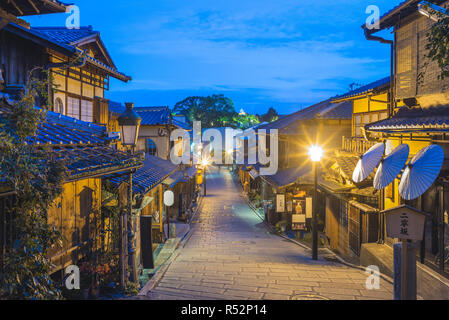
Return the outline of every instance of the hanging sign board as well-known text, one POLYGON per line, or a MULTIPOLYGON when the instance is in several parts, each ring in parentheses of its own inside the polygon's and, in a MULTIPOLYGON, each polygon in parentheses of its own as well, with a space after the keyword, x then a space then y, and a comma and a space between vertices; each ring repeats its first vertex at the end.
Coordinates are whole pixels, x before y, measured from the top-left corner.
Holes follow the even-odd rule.
POLYGON ((276 211, 277 213, 281 213, 285 212, 285 195, 283 194, 277 194, 276 197, 276 211))
POLYGON ((298 231, 305 230, 306 228, 306 215, 304 214, 293 214, 292 217, 292 230, 294 231, 298 231))
POLYGON ((402 205, 382 212, 386 214, 386 218, 387 236, 391 238, 396 238, 410 240, 422 240, 425 222, 425 214, 413 208, 406 205, 402 205))
POLYGON ((308 219, 312 219, 313 205, 313 198, 311 197, 307 197, 306 200, 306 218, 308 219))
POLYGON ((292 201, 288 201, 287 204, 287 212, 292 212, 293 208, 293 204, 292 201))

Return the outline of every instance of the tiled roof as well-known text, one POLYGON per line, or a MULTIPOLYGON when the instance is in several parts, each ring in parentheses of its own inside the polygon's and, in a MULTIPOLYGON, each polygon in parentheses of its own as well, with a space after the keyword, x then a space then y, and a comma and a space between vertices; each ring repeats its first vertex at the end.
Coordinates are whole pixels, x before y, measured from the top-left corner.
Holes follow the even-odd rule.
MULTIPOLYGON (((42 31, 37 28, 32 28, 28 29, 16 24, 11 22, 4 29, 17 35, 28 38, 32 41, 41 42, 43 41, 45 44, 52 47, 52 49, 59 50, 66 54, 73 56, 79 55, 84 52, 82 50, 66 43, 65 40, 58 40, 42 31)), ((87 56, 87 62, 100 68, 105 71, 113 77, 126 82, 130 80, 132 78, 120 72, 113 66, 108 65, 92 57, 87 56)), ((67 29, 67 33, 64 38, 68 37, 68 33, 78 34, 77 29, 67 29)))
POLYGON ((47 111, 46 120, 45 122, 41 123, 36 136, 29 139, 29 144, 45 144, 56 145, 60 144, 64 145, 71 144, 108 144, 111 140, 107 134, 106 127, 97 125, 90 122, 86 122, 70 117, 49 111, 47 111))
POLYGON ((57 159, 64 161, 68 169, 70 178, 72 180, 83 176, 95 174, 96 175, 103 174, 107 174, 114 170, 119 169, 125 170, 127 168, 135 167, 141 165, 138 159, 129 155, 128 153, 116 150, 108 146, 75 146, 57 147, 51 149, 53 154, 56 154, 57 159))
MULTIPOLYGON (((96 144, 109 144, 114 138, 109 138, 105 127, 89 122, 82 121, 71 117, 66 116, 50 111, 46 111, 45 120, 39 126, 35 136, 27 139, 27 144, 52 145, 62 145, 83 144, 81 145, 96 144)), ((0 100, 6 103, 5 107, 0 108, 0 121, 1 119, 1 115, 10 112, 11 105, 14 101, 10 100, 4 95, 0 95, 0 100)), ((44 111, 40 108, 36 107, 36 109, 44 111)))
POLYGON ((304 165, 297 167, 284 169, 280 170, 274 175, 269 175, 261 176, 262 178, 272 185, 276 187, 284 187, 296 182, 298 178, 304 178, 307 180, 312 171, 312 167, 309 165, 304 165))
POLYGON ((186 123, 176 119, 172 119, 172 123, 173 125, 185 130, 192 130, 192 129, 189 124, 186 123))
POLYGON ((43 14, 56 13, 62 13, 66 11, 66 7, 70 5, 61 1, 53 0, 36 0, 32 2, 28 0, 17 0, 13 1, 1 1, 0 8, 16 16, 27 16, 43 14))
MULTIPOLYGON (((27 139, 27 144, 44 145, 48 146, 48 153, 52 156, 63 161, 68 168, 70 180, 81 178, 83 176, 108 174, 112 171, 125 171, 129 168, 139 166, 139 162, 137 158, 126 153, 113 149, 109 144, 110 140, 107 135, 106 128, 92 123, 82 121, 55 113, 48 110, 45 119, 39 126, 36 135, 27 139)), ((9 106, 4 106, 0 111, 3 115, 11 110, 9 106)), ((11 101, 2 99, 9 104, 11 101)))
POLYGON ((32 27, 31 29, 35 30, 43 34, 47 37, 57 42, 66 44, 70 45, 82 39, 96 35, 100 35, 98 31, 94 31, 90 25, 86 27, 81 27, 78 29, 69 29, 62 27, 32 27))
POLYGON ((134 110, 142 119, 141 125, 165 125, 170 123, 170 109, 167 107, 135 107, 134 110))
POLYGON ((449 132, 449 105, 441 106, 426 108, 411 108, 403 107, 391 118, 372 123, 365 126, 365 130, 370 131, 383 132, 387 133, 402 132, 406 133, 417 132, 449 132))
MULTIPOLYGON (((423 0, 406 0, 401 2, 396 6, 382 15, 379 20, 380 25, 380 29, 376 29, 368 30, 367 31, 372 34, 384 29, 387 29, 393 26, 401 19, 405 18, 409 15, 418 11, 417 5, 423 0)), ((431 2, 438 5, 445 2, 447 0, 432 0, 431 2)), ((361 27, 366 28, 365 24, 361 27)))
MULTIPOLYGON (((171 113, 169 107, 135 107, 134 109, 139 115, 142 119, 141 125, 166 125, 170 123, 175 126, 186 130, 190 130, 192 129, 189 124, 173 118, 169 116, 171 113)), ((109 101, 109 111, 117 116, 124 112, 127 108, 118 102, 109 101)))
POLYGON ((331 99, 334 101, 352 97, 368 93, 372 91, 381 90, 389 86, 390 82, 390 77, 387 77, 373 82, 364 86, 358 88, 341 95, 339 95, 331 99))
POLYGON ((317 119, 350 119, 352 116, 352 102, 342 102, 334 104, 330 100, 326 100, 317 104, 313 105, 289 115, 283 117, 273 122, 258 127, 258 129, 278 129, 280 134, 292 134, 297 133, 298 127, 298 121, 317 119))
MULTIPOLYGON (((142 167, 137 170, 137 172, 133 174, 133 191, 141 195, 145 195, 153 188, 177 170, 177 165, 174 165, 171 161, 162 159, 151 155, 147 155, 142 167)), ((117 185, 127 181, 127 177, 121 176, 116 177, 111 177, 110 180, 113 183, 117 185)))
POLYGON ((109 112, 110 112, 116 115, 120 115, 122 113, 126 110, 126 108, 122 103, 113 101, 109 101, 109 112))

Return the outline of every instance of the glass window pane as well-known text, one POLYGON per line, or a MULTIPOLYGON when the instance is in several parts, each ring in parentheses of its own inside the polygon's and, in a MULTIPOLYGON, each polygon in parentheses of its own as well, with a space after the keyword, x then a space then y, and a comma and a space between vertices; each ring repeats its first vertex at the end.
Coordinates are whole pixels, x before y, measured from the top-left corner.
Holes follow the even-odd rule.
POLYGON ((156 156, 157 152, 157 147, 155 143, 152 139, 148 138, 146 140, 146 151, 149 155, 156 156))
POLYGON ((89 122, 93 122, 93 104, 91 101, 83 100, 81 102, 81 120, 84 121, 89 122))
POLYGON ((79 107, 80 100, 75 98, 69 97, 68 96, 67 112, 67 116, 72 117, 78 119, 80 119, 80 115, 79 111, 80 105, 79 107))
POLYGON ((363 117, 363 122, 364 126, 365 124, 369 124, 371 122, 370 119, 370 114, 365 114, 363 117))

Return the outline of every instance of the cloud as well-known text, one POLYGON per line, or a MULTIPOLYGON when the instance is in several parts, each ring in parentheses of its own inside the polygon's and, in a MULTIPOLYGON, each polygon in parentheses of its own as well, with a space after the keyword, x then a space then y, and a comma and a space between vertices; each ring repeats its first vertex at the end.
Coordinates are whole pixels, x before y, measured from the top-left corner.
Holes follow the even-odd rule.
POLYGON ((346 90, 347 84, 355 81, 367 83, 388 74, 388 57, 369 52, 365 47, 381 47, 381 45, 369 43, 364 39, 360 27, 364 20, 364 3, 355 4, 348 0, 326 1, 322 0, 306 1, 283 0, 273 1, 234 0, 209 2, 197 0, 188 2, 165 1, 157 7, 140 14, 144 18, 120 27, 129 38, 127 42, 117 36, 114 40, 121 55, 135 62, 130 72, 135 80, 121 90, 180 91, 198 91, 238 92, 239 98, 251 105, 251 98, 243 99, 244 94, 252 95, 254 100, 276 101, 280 104, 299 104, 319 101, 346 90))

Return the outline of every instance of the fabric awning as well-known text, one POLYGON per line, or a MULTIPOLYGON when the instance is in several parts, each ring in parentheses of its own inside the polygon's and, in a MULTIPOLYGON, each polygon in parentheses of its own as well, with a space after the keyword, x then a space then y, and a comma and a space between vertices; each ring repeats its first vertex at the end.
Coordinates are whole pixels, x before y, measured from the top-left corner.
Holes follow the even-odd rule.
POLYGON ((133 208, 132 211, 133 214, 138 214, 150 204, 154 199, 154 198, 149 196, 145 196, 142 200, 141 204, 139 208, 133 208))

